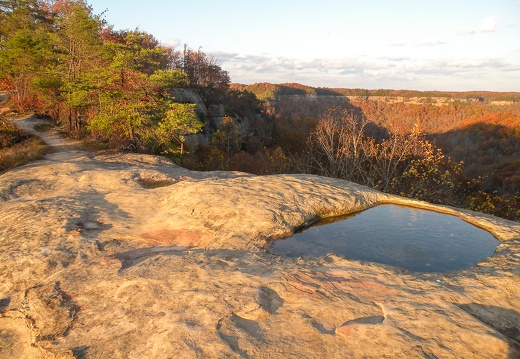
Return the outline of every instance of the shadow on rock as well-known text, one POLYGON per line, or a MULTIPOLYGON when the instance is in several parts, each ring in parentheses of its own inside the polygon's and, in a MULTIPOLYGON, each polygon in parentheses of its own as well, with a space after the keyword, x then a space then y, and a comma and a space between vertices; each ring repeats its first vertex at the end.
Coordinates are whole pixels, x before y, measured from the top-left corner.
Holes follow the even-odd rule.
POLYGON ((119 206, 106 200, 105 196, 94 190, 81 193, 75 198, 58 198, 59 204, 67 207, 75 213, 74 217, 67 220, 66 229, 69 231, 76 231, 83 235, 87 235, 94 232, 107 230, 113 227, 111 224, 103 222, 102 217, 104 215, 116 221, 123 221, 129 218, 129 214, 119 208, 119 206), (88 202, 88 206, 83 205, 88 202))
POLYGON ((87 358, 87 354, 89 347, 87 346, 80 346, 76 347, 71 350, 73 355, 75 359, 85 359, 87 358))
POLYGON ((186 248, 185 247, 171 246, 162 246, 158 247, 141 248, 129 251, 117 253, 112 256, 121 261, 121 265, 120 272, 133 266, 149 258, 160 255, 183 255, 186 248))
POLYGON ((0 299, 0 314, 2 314, 8 307, 11 301, 10 297, 8 297, 0 299))
POLYGON ((463 310, 471 315, 483 323, 487 325, 503 335, 507 338, 511 346, 510 358, 520 358, 520 315, 517 311, 495 306, 483 305, 475 303, 471 303, 469 304, 457 305, 463 310))

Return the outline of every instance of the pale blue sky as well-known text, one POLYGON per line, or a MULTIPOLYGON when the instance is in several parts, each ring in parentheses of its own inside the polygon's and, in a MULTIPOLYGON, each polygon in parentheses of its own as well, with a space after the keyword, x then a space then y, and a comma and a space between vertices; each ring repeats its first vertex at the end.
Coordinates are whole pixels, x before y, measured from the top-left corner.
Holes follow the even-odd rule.
POLYGON ((229 72, 232 82, 244 83, 267 82, 275 83, 296 82, 312 86, 379 89, 380 88, 457 91, 473 90, 520 91, 520 0, 312 0, 174 0, 170 1, 148 0, 87 0, 97 15, 107 9, 104 18, 117 29, 138 29, 151 33, 163 44, 172 46, 180 50, 185 42, 194 50, 199 48, 218 59, 223 69, 229 72))

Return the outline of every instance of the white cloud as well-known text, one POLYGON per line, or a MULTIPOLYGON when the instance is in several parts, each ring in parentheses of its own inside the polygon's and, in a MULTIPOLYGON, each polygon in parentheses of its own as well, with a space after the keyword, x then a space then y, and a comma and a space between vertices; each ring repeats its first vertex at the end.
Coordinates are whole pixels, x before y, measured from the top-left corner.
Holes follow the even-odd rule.
POLYGON ((480 28, 461 28, 457 29, 457 35, 473 35, 477 33, 496 32, 498 28, 498 24, 499 16, 494 15, 483 18, 479 27, 480 28))
POLYGON ((446 44, 446 42, 438 40, 430 40, 428 41, 421 42, 419 43, 415 43, 414 46, 419 47, 426 47, 442 45, 446 44))
POLYGON ((493 58, 467 59, 450 59, 446 58, 426 59, 416 59, 405 57, 360 57, 328 59, 318 58, 308 61, 284 57, 272 57, 265 55, 241 55, 237 53, 226 53, 222 52, 209 54, 219 60, 223 68, 229 72, 233 82, 242 83, 269 82, 273 83, 298 82, 307 85, 319 87, 402 88, 410 89, 467 90, 481 89, 506 91, 516 87, 516 80, 520 78, 520 68, 513 61, 493 58))
POLYGON ((179 38, 175 39, 171 39, 161 44, 164 46, 172 48, 176 48, 180 46, 182 44, 181 39, 177 39, 179 38))
POLYGON ((497 28, 498 21, 498 17, 497 15, 493 15, 487 17, 482 20, 479 30, 481 32, 496 32, 497 28))
POLYGON ((420 47, 426 47, 442 45, 446 44, 446 42, 440 40, 433 39, 429 40, 425 40, 420 42, 410 43, 406 43, 402 42, 394 43, 389 44, 390 47, 398 48, 401 47, 408 47, 410 46, 415 48, 420 47))
POLYGON ((465 35, 472 35, 477 33, 477 31, 472 29, 464 28, 460 28, 458 29, 457 30, 457 34, 460 35, 464 36, 465 35))

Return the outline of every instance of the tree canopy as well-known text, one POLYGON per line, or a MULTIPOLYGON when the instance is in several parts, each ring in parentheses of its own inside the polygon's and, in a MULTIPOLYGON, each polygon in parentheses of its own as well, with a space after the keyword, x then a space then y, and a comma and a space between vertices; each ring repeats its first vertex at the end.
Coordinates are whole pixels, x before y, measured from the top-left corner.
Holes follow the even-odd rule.
POLYGON ((185 135, 202 130, 202 124, 197 118, 192 104, 176 103, 171 90, 177 86, 225 88, 229 85, 229 76, 214 59, 200 51, 194 51, 185 46, 182 52, 163 46, 151 34, 138 30, 115 30, 104 21, 101 15, 94 14, 92 9, 84 0, 0 0, 0 86, 10 92, 11 105, 20 112, 33 111, 50 116, 53 120, 63 125, 72 136, 80 137, 88 133, 96 138, 126 146, 163 149, 168 144, 182 148, 185 135))
POLYGON ((201 170, 226 169, 265 174, 288 172, 306 172, 343 178, 385 191, 426 200, 480 210, 514 219, 520 218, 519 133, 520 106, 516 103, 508 105, 509 112, 496 108, 494 101, 519 101, 518 93, 497 94, 482 92, 453 93, 392 90, 341 89, 317 88, 291 83, 277 84, 230 85, 230 77, 211 56, 185 45, 180 51, 164 46, 152 35, 140 30, 115 30, 83 0, 0 0, 0 90, 9 91, 10 106, 20 113, 33 112, 48 116, 72 136, 97 141, 115 148, 163 154, 183 160, 183 164, 201 170), (188 136, 202 131, 206 137, 190 156, 186 155, 185 143, 188 136), (187 92, 201 96, 203 106, 189 95, 182 98, 187 92), (435 107, 433 99, 448 105, 435 107), (397 97, 414 101, 394 101, 397 97), (415 123, 431 137, 421 133, 415 123), (482 179, 483 172, 492 174, 482 179))

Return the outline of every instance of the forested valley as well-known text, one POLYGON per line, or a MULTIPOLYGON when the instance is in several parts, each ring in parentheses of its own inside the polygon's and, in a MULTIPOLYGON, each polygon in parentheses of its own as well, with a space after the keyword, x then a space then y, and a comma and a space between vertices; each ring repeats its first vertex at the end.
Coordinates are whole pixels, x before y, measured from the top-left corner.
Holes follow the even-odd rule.
POLYGON ((315 88, 298 84, 231 84, 229 75, 213 57, 185 45, 180 51, 164 46, 151 34, 138 30, 115 30, 81 0, 0 0, 0 90, 8 93, 8 110, 18 114, 34 113, 49 119, 54 126, 69 136, 83 140, 93 150, 134 151, 168 156, 181 165, 196 170, 235 170, 258 174, 309 173, 346 179, 390 193, 483 212, 520 221, 520 93, 467 92, 467 93, 315 88))

